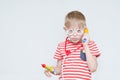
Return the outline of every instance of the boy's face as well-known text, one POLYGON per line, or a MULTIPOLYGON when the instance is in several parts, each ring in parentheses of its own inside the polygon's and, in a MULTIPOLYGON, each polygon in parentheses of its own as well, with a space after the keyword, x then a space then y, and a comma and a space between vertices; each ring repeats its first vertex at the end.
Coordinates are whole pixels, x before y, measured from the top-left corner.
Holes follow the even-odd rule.
POLYGON ((70 27, 65 29, 67 33, 68 37, 71 42, 75 43, 79 42, 82 38, 84 30, 83 29, 83 28, 76 23, 72 24, 69 26, 70 27))

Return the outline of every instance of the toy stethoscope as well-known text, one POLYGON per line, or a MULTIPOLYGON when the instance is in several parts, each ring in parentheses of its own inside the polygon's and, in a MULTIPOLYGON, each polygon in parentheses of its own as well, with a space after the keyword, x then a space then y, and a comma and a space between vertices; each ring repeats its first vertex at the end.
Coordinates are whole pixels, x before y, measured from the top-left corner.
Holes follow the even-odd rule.
MULTIPOLYGON (((80 58, 84 61, 86 61, 86 57, 84 49, 83 49, 81 50, 80 51, 80 58)), ((66 49, 67 45, 67 44, 68 36, 65 41, 65 49, 64 47, 66 55, 68 56, 71 52, 71 51, 66 49)), ((86 27, 84 30, 84 33, 88 33, 88 29, 86 27)), ((87 39, 85 38, 81 41, 84 43, 85 43, 87 39)))

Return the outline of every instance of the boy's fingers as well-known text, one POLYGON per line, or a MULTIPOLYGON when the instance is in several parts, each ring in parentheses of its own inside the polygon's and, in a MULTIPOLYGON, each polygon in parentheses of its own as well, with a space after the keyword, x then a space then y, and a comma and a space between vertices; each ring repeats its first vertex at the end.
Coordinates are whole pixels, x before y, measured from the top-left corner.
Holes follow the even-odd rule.
POLYGON ((44 71, 46 72, 44 72, 46 76, 51 77, 51 73, 47 70, 44 71))

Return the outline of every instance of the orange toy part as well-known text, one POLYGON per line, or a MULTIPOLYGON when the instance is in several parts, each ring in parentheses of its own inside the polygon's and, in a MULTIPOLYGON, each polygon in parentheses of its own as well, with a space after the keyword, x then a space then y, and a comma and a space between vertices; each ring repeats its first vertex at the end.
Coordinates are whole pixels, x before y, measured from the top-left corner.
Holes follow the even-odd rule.
POLYGON ((88 29, 86 27, 84 30, 84 33, 88 33, 88 29))

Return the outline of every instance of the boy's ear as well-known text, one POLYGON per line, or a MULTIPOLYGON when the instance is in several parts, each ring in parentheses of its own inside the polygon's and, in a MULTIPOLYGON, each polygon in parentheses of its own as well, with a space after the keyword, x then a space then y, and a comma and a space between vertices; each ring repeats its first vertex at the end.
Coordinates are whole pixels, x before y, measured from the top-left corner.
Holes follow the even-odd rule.
POLYGON ((66 31, 67 29, 64 25, 63 29, 66 31))

